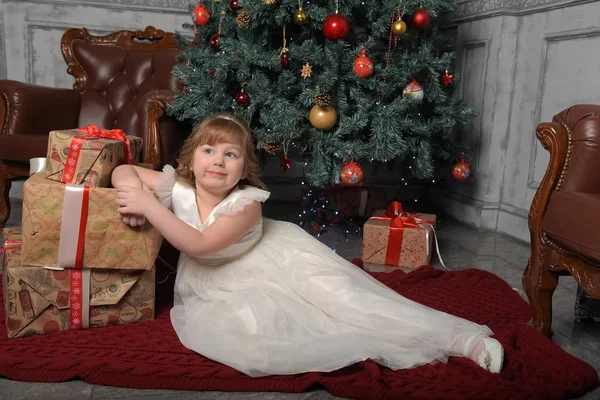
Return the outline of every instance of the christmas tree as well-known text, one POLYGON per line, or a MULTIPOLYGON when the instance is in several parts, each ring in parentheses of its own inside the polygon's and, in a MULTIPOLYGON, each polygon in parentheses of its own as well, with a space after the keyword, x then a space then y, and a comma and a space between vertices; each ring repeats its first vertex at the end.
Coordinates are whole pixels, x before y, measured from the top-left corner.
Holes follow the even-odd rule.
POLYGON ((343 169, 342 182, 351 184, 362 178, 355 162, 401 163, 417 179, 433 178, 440 167, 448 168, 451 161, 460 155, 455 138, 458 130, 470 122, 473 112, 452 95, 458 78, 452 70, 454 55, 449 38, 439 28, 445 14, 455 9, 456 0, 206 0, 190 5, 191 22, 182 26, 194 35, 176 34, 183 52, 173 72, 186 88, 177 94, 168 112, 179 119, 195 123, 216 112, 226 110, 236 113, 248 121, 255 136, 257 148, 281 155, 283 169, 289 168, 289 153, 301 154, 309 185, 319 187, 338 183, 343 169))

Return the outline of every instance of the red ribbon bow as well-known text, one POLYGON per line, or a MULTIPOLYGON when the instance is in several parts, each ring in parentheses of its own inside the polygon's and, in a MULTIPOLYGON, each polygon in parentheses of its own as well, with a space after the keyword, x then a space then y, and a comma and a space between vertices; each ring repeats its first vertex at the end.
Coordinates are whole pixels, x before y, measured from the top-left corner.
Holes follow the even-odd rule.
POLYGON ((419 214, 414 213, 410 213, 404 212, 403 208, 400 202, 396 201, 392 201, 388 207, 385 213, 385 217, 375 217, 378 219, 386 220, 390 220, 390 227, 400 228, 409 227, 419 227, 419 223, 422 222, 421 220, 416 218, 419 214))
POLYGON ((127 163, 132 165, 133 161, 130 142, 129 140, 122 130, 116 129, 106 131, 94 125, 89 125, 84 128, 77 128, 77 131, 84 133, 84 136, 76 136, 72 138, 65 166, 61 180, 64 183, 72 183, 75 176, 76 169, 82 146, 84 140, 107 138, 117 140, 125 143, 127 156, 127 163))
POLYGON ((404 232, 404 227, 419 227, 422 220, 416 218, 419 214, 404 212, 401 202, 393 201, 389 204, 384 216, 371 218, 390 221, 390 234, 388 240, 388 244, 386 252, 385 263, 387 265, 398 266, 399 264, 404 232))
POLYGON ((96 139, 105 138, 117 140, 124 142, 126 147, 127 159, 127 164, 133 164, 133 159, 131 149, 130 141, 122 130, 118 129, 113 129, 108 131, 104 130, 99 127, 95 125, 90 124, 83 128, 78 128, 77 130, 85 134, 85 139, 96 139))

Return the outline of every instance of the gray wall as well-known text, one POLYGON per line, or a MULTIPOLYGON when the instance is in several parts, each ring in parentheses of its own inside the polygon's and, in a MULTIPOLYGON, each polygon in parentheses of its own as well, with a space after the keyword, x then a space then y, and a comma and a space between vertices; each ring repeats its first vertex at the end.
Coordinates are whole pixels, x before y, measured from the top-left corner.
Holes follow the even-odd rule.
MULTIPOLYGON (((600 1, 564 0, 459 0, 459 7, 453 18, 457 34, 458 70, 463 77, 459 92, 468 105, 476 109, 477 117, 464 138, 474 150, 473 177, 465 182, 451 182, 449 191, 439 192, 438 198, 447 212, 459 219, 485 230, 497 231, 528 241, 527 216, 531 200, 548 164, 548 156, 535 139, 535 128, 538 123, 550 120, 554 114, 575 103, 600 103, 600 81, 598 77, 600 57, 600 1)), ((86 26, 92 33, 103 34, 122 29, 140 29, 148 25, 167 31, 181 30, 182 24, 190 21, 187 11, 188 0, 44 0, 34 1, 0 0, 0 77, 55 87, 71 87, 73 79, 66 71, 59 44, 62 33, 68 28, 86 26)), ((278 198, 294 199, 298 197, 302 171, 298 166, 284 174, 279 170, 277 159, 267 164, 266 175, 282 182, 278 187, 278 198)), ((394 194, 395 184, 389 187, 394 194)))
POLYGON ((475 151, 473 162, 474 178, 464 182, 453 182, 449 202, 446 196, 442 204, 450 214, 481 229, 501 232, 529 242, 527 218, 531 202, 548 165, 549 157, 535 136, 535 128, 540 122, 550 121, 555 114, 572 105, 582 103, 600 104, 600 24, 600 1, 528 0, 494 1, 490 0, 459 1, 459 8, 454 18, 458 32, 457 42, 458 64, 462 77, 460 92, 463 98, 478 114, 467 135, 467 140, 475 151))

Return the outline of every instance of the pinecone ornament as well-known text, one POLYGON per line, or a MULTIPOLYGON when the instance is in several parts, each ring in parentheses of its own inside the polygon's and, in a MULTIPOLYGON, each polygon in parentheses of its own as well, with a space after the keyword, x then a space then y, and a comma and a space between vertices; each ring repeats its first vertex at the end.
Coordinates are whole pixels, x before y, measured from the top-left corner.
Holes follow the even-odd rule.
POLYGON ((314 94, 313 99, 315 103, 316 104, 321 107, 325 107, 330 104, 331 100, 331 96, 329 94, 325 93, 321 93, 316 95, 315 96, 314 94))
POLYGON ((281 150, 281 144, 273 142, 265 142, 267 143, 263 143, 263 149, 268 153, 272 155, 274 155, 279 151, 281 150))
POLYGON ((314 236, 318 235, 318 234, 322 233, 323 229, 321 225, 314 221, 311 221, 309 227, 309 232, 314 236))
POLYGON ((237 16, 236 21, 238 25, 244 28, 246 28, 250 25, 251 17, 250 15, 244 8, 241 13, 237 16))

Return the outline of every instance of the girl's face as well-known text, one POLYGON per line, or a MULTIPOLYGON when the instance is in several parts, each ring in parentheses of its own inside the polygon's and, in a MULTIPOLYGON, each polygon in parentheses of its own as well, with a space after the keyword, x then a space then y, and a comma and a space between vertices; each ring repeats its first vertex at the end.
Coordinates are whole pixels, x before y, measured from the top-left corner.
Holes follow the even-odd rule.
POLYGON ((219 193, 226 193, 236 186, 240 180, 245 178, 244 167, 244 155, 240 143, 225 142, 221 142, 212 145, 208 144, 204 144, 197 147, 194 153, 192 164, 192 168, 195 178, 196 187, 201 187, 207 191, 219 193))

